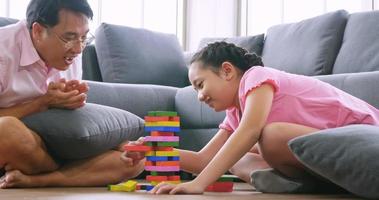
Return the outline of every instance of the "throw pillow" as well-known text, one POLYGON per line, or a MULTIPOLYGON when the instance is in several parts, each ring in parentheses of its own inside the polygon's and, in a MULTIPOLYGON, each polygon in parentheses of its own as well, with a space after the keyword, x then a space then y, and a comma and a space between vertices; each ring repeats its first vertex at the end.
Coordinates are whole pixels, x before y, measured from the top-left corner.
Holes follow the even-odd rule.
POLYGON ((301 163, 317 174, 318 174, 343 188, 348 191, 361 197, 379 199, 379 192, 378 188, 379 182, 379 127, 368 125, 350 125, 348 126, 332 129, 323 130, 313 134, 300 137, 294 139, 289 142, 289 147, 301 163))
POLYGON ((188 70, 186 66, 182 50, 176 36, 172 34, 161 33, 152 31, 124 26, 103 23, 96 31, 96 51, 102 76, 104 82, 130 83, 139 84, 153 84, 180 87, 189 85, 187 74, 188 70))
POLYGON ((235 44, 237 46, 244 48, 249 52, 251 53, 255 53, 260 56, 262 54, 264 39, 264 34, 258 34, 260 35, 248 36, 235 37, 225 38, 211 38, 213 37, 207 38, 203 38, 200 42, 199 46, 199 50, 205 47, 207 44, 212 43, 218 41, 224 41, 226 42, 235 44))
POLYGON ((39 134, 44 141, 50 153, 55 157, 62 159, 82 159, 99 154, 116 147, 122 142, 126 140, 134 140, 143 135, 143 120, 137 116, 129 112, 120 109, 96 104, 87 103, 84 107, 75 110, 57 109, 52 109, 25 117, 22 120, 29 128, 39 134))

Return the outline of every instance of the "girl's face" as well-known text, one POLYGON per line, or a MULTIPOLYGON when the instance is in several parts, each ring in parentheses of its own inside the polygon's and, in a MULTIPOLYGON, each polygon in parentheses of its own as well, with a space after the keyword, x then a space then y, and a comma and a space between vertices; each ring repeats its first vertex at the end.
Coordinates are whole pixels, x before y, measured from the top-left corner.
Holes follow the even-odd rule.
POLYGON ((203 63, 198 61, 191 64, 188 74, 190 82, 194 88, 198 93, 198 100, 204 102, 216 111, 222 111, 234 106, 238 106, 238 91, 240 76, 237 69, 232 64, 228 62, 224 62, 220 68, 219 72, 212 71, 210 67, 204 68, 203 63))

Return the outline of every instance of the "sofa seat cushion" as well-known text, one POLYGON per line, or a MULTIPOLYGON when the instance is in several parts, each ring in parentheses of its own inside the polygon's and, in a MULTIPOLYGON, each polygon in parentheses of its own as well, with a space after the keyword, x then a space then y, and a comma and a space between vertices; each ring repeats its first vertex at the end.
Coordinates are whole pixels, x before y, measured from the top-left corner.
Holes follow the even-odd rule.
POLYGON ((289 142, 289 146, 291 150, 295 155, 299 161, 312 171, 336 184, 350 192, 362 197, 377 199, 379 198, 379 192, 378 188, 379 182, 379 127, 368 125, 351 125, 333 129, 323 130, 313 134, 300 137, 294 139, 289 142))
POLYGON ((277 25, 269 28, 267 32, 262 55, 264 64, 267 66, 282 70, 287 72, 305 75, 315 75, 330 74, 332 71, 332 67, 342 42, 343 34, 347 20, 348 14, 345 10, 340 10, 305 20, 297 23, 277 25))
POLYGON ((96 51, 103 82, 129 83, 138 84, 152 84, 181 87, 189 85, 187 74, 188 70, 186 66, 180 45, 175 35, 162 33, 141 29, 103 23, 96 31, 96 51))
POLYGON ((350 15, 348 20, 344 34, 343 41, 342 45, 335 62, 333 69, 333 74, 340 73, 352 73, 357 72, 378 71, 379 69, 379 23, 379 11, 367 11, 369 12, 354 13, 350 15))
POLYGON ((192 86, 186 86, 188 87, 178 89, 175 98, 175 109, 181 117, 181 127, 184 128, 200 129, 213 128, 218 128, 218 125, 222 122, 225 117, 225 111, 219 112, 215 112, 214 110, 204 103, 199 101, 197 97, 197 93, 192 86))
POLYGON ((144 123, 142 119, 131 113, 120 109, 96 104, 87 103, 85 106, 75 110, 57 109, 52 109, 28 116, 22 119, 26 126, 41 136, 53 157, 65 160, 76 159, 82 159, 99 154, 116 147, 122 142, 126 140, 134 140, 139 138, 144 133, 143 129, 144 123))

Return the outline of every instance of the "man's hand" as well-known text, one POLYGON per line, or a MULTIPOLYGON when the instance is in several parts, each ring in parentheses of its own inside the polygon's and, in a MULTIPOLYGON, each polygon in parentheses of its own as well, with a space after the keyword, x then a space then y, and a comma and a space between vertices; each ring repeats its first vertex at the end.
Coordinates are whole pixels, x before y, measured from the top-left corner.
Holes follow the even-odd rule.
POLYGON ((53 82, 49 83, 47 93, 43 97, 48 107, 62 108, 71 109, 75 109, 84 106, 87 97, 86 93, 88 90, 88 85, 85 83, 81 83, 77 80, 73 80, 67 81, 64 79, 62 79, 58 82, 53 82))
MULTIPOLYGON (((145 152, 128 151, 124 151, 121 155, 120 159, 129 167, 137 165, 139 162, 145 158, 145 152)), ((127 145, 143 145, 144 139, 144 137, 140 137, 137 141, 131 141, 126 144, 127 145)))

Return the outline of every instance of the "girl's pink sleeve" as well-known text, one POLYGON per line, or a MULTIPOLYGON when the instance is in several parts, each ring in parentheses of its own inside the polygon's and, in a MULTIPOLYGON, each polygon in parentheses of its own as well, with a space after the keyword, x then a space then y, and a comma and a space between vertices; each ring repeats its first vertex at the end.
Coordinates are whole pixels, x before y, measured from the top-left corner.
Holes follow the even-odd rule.
POLYGON ((280 91, 279 90, 279 83, 277 75, 272 71, 263 67, 258 67, 255 69, 251 70, 246 73, 241 81, 240 90, 240 94, 244 95, 241 97, 245 98, 248 93, 252 90, 259 87, 263 84, 269 84, 274 88, 274 92, 280 91))

